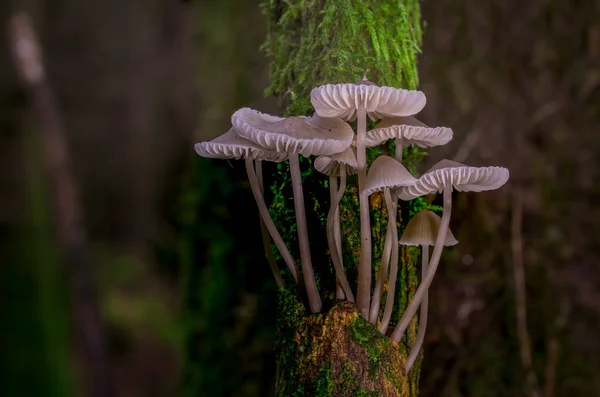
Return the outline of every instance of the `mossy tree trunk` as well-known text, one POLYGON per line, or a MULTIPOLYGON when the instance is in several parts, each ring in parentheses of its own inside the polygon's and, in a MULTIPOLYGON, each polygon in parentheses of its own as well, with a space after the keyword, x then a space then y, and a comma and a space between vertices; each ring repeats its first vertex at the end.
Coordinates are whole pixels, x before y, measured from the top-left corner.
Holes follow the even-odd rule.
MULTIPOLYGON (((309 114, 313 112, 309 99, 310 89, 321 84, 358 81, 367 69, 369 79, 378 84, 413 89, 417 87, 416 57, 421 40, 419 0, 290 0, 267 0, 263 4, 269 23, 269 34, 265 47, 271 59, 269 94, 279 97, 288 114, 309 114)), ((330 308, 321 314, 308 315, 293 293, 285 290, 280 299, 276 349, 277 367, 275 395, 283 396, 417 396, 420 361, 414 367, 409 376, 403 375, 402 367, 416 333, 416 320, 412 323, 407 334, 400 344, 393 342, 363 318, 352 303, 336 303, 330 298, 330 308)), ((356 274, 356 265, 359 242, 358 229, 356 187, 350 182, 349 193, 342 203, 342 234, 347 238, 343 248, 346 270, 351 280, 356 274)), ((402 251, 396 297, 395 320, 407 304, 418 283, 415 251, 402 251)), ((374 195, 371 199, 374 252, 373 265, 379 264, 385 233, 387 216, 380 196, 374 195)), ((293 233, 285 229, 290 211, 289 194, 282 193, 286 183, 275 186, 274 218, 283 231, 284 238, 294 239, 293 233)), ((326 277, 318 264, 330 264, 325 250, 320 250, 317 242, 311 241, 316 272, 321 272, 321 295, 328 295, 326 277)), ((305 158, 304 184, 323 190, 322 176, 312 174, 305 158)), ((423 153, 412 149, 406 156, 407 167, 412 168, 423 153)), ((415 208, 402 208, 399 215, 399 230, 403 230, 403 221, 415 208)), ((328 203, 321 205, 318 197, 313 196, 314 208, 328 208, 328 203)), ((312 223, 323 233, 322 217, 312 223)), ((374 150, 369 157, 385 152, 384 148, 374 150)), ((280 165, 279 178, 286 173, 280 165)))

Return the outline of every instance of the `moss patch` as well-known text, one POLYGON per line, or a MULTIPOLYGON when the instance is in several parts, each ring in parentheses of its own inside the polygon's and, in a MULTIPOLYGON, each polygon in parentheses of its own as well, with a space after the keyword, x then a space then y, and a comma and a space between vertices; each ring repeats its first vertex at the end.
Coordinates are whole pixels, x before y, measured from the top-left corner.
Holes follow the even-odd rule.
MULTIPOLYGON (((406 357, 399 350, 397 345, 379 332, 362 317, 354 305, 346 302, 336 304, 328 313, 299 316, 292 315, 296 321, 280 320, 280 333, 283 337, 277 347, 278 367, 275 396, 304 396, 308 395, 323 396, 413 396, 409 379, 402 374, 402 366, 406 357)), ((282 312, 289 312, 290 296, 280 301, 282 312)))

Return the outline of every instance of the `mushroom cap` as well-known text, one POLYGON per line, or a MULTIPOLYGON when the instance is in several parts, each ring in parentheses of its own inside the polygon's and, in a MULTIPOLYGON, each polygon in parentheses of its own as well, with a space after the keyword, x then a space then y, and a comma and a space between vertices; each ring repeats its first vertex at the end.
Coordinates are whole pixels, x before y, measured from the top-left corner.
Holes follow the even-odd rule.
POLYGON ((426 99, 424 93, 420 91, 408 90, 391 87, 380 87, 374 84, 364 84, 361 82, 345 84, 328 84, 311 89, 311 102, 317 114, 323 117, 336 117, 352 121, 356 119, 357 109, 365 108, 369 117, 373 120, 389 117, 409 116, 417 113, 425 107, 426 99))
MULTIPOLYGON (((420 245, 428 245, 433 246, 435 245, 439 230, 441 221, 441 217, 429 210, 422 210, 413 216, 407 225, 398 244, 414 246, 420 245)), ((452 246, 458 243, 450 229, 448 231, 444 242, 444 246, 452 246)))
POLYGON ((380 156, 374 161, 369 170, 364 187, 363 192, 369 195, 377 191, 381 191, 385 188, 397 188, 410 185, 417 181, 403 165, 392 157, 386 156, 380 156))
POLYGON ((376 127, 366 133, 365 140, 365 145, 368 147, 376 146, 388 140, 403 138, 405 146, 412 145, 416 145, 422 147, 428 147, 444 145, 448 143, 453 137, 453 132, 450 128, 442 127, 431 128, 413 117, 399 117, 395 118, 386 118, 379 122, 376 127))
POLYGON ((288 154, 266 149, 258 145, 239 136, 232 127, 230 130, 214 139, 210 141, 196 143, 194 147, 196 151, 200 156, 208 158, 225 159, 237 159, 246 158, 259 159, 267 161, 280 162, 288 159, 288 154))
POLYGON ((343 151, 350 146, 354 135, 351 127, 340 119, 323 119, 319 117, 297 117, 293 116, 285 118, 273 116, 248 108, 243 108, 236 111, 232 116, 232 123, 239 135, 265 148, 294 155, 301 154, 306 157, 313 155, 332 155, 343 151))
POLYGON ((343 152, 330 156, 320 156, 315 159, 314 164, 315 169, 320 172, 329 176, 340 176, 340 167, 344 167, 346 171, 346 175, 353 175, 358 173, 358 165, 355 153, 352 147, 349 147, 343 152))
POLYGON ((468 192, 470 191, 477 192, 497 189, 506 183, 509 177, 509 172, 507 168, 494 166, 484 167, 472 167, 449 160, 442 160, 425 173, 412 185, 399 188, 396 192, 399 199, 406 200, 410 200, 421 196, 443 191, 446 183, 450 183, 455 190, 468 192))

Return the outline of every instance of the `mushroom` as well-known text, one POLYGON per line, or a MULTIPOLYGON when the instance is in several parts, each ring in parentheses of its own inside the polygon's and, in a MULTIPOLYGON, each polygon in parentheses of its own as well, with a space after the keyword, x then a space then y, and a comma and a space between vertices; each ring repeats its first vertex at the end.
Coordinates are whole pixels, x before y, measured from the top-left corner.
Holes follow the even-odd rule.
POLYGON ((349 301, 354 302, 354 297, 344 272, 343 260, 341 242, 341 231, 339 215, 339 204, 345 191, 347 175, 353 175, 357 173, 357 165, 356 156, 352 147, 350 147, 343 152, 332 156, 320 156, 314 160, 314 166, 317 171, 329 176, 329 180, 331 203, 327 218, 327 227, 326 225, 328 244, 337 277, 338 286, 336 296, 339 299, 347 298, 349 301), (340 179, 340 186, 338 190, 338 176, 340 179))
MULTIPOLYGON (((239 159, 244 158, 251 188, 261 216, 265 226, 270 234, 290 272, 295 281, 297 281, 297 267, 282 238, 275 226, 265 203, 262 189, 262 170, 261 161, 267 161, 280 162, 287 159, 287 154, 265 149, 257 145, 238 136, 232 127, 229 131, 210 141, 197 143, 194 147, 196 151, 200 156, 208 158, 225 159, 239 159), (259 180, 257 176, 257 169, 261 175, 259 180), (256 171, 254 163, 256 161, 256 171)), ((278 284, 282 284, 277 266, 274 261, 269 260, 270 265, 278 284)), ((270 252, 270 244, 265 244, 263 235, 263 243, 270 252)))
MULTIPOLYGON (((401 238, 398 244, 412 246, 422 246, 422 280, 426 277, 429 259, 429 247, 435 244, 441 222, 441 218, 433 212, 428 210, 422 210, 413 216, 407 225, 401 238)), ((428 311, 428 294, 426 293, 421 305, 421 313, 419 319, 419 325, 416 340, 405 363, 404 370, 405 374, 407 374, 416 360, 424 340, 426 330, 428 311)), ((458 243, 450 230, 448 230, 443 246, 452 246, 458 243)))
MULTIPOLYGON (((375 192, 383 190, 386 202, 388 213, 388 232, 386 236, 386 243, 389 244, 388 238, 391 238, 391 249, 392 257, 388 287, 388 293, 380 330, 386 330, 391 317, 398 266, 398 243, 396 219, 396 200, 392 200, 391 189, 394 189, 413 184, 417 181, 404 166, 393 158, 388 156, 380 156, 373 162, 366 180, 364 194, 368 196, 375 192)), ((378 318, 383 281, 387 274, 387 258, 382 258, 379 275, 374 291, 368 319, 372 324, 376 324, 378 318)))
POLYGON ((317 114, 323 117, 337 117, 351 121, 357 119, 357 150, 359 198, 360 207, 361 241, 361 248, 356 302, 358 308, 367 319, 369 315, 371 284, 371 242, 369 208, 368 197, 363 195, 367 172, 365 139, 367 114, 372 120, 388 117, 410 116, 419 112, 425 105, 426 100, 423 92, 386 87, 380 87, 364 78, 359 83, 339 84, 328 84, 314 88, 311 92, 311 102, 317 114))
POLYGON ((322 304, 317 287, 311 260, 299 162, 299 155, 306 157, 313 155, 331 155, 342 152, 350 146, 353 136, 353 132, 348 124, 339 119, 323 119, 317 116, 309 117, 293 117, 282 118, 265 114, 249 108, 241 108, 233 114, 231 120, 238 134, 243 137, 265 148, 273 150, 279 153, 285 153, 289 159, 300 250, 301 262, 310 308, 313 313, 320 312, 322 304))
POLYGON ((402 150, 404 146, 415 145, 422 147, 428 147, 445 145, 452 139, 453 133, 450 128, 442 127, 438 127, 432 128, 413 117, 397 117, 383 119, 372 129, 366 133, 365 144, 368 147, 376 146, 390 139, 395 139, 396 146, 395 155, 396 160, 402 162, 402 150))
MULTIPOLYGON (((276 280, 276 283, 279 288, 282 288, 284 284, 274 255, 271 246, 271 240, 268 229, 263 219, 262 215, 259 214, 259 217, 261 229, 261 235, 263 244, 263 248, 268 262, 272 270, 274 276, 276 280)), ((263 181, 262 160, 255 160, 255 170, 261 195, 264 197, 264 185, 263 181)))
POLYGON ((477 192, 497 189, 506 183, 509 177, 509 172, 507 168, 493 166, 487 167, 471 167, 448 160, 442 160, 420 177, 417 182, 412 185, 403 187, 397 190, 398 197, 403 200, 410 200, 425 195, 443 191, 443 212, 440 224, 440 231, 437 236, 433 252, 428 266, 428 270, 409 305, 403 314, 391 337, 394 341, 399 341, 426 294, 433 280, 437 269, 448 230, 452 206, 452 190, 477 192))

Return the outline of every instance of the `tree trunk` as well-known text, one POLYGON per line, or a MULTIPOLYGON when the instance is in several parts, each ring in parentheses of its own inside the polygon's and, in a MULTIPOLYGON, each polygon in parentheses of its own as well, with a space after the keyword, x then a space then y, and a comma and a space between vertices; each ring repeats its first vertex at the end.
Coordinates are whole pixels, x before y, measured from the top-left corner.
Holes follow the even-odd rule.
POLYGON ((304 396, 369 396, 408 397, 417 395, 417 387, 403 372, 403 364, 406 358, 405 352, 399 349, 398 344, 382 334, 362 316, 354 304, 347 302, 340 302, 324 314, 307 315, 302 305, 289 295, 283 295, 280 301, 280 316, 277 330, 279 337, 276 347, 277 355, 277 368, 275 384, 275 395, 283 397, 304 396))
MULTIPOLYGON (((368 78, 377 84, 415 89, 417 85, 416 54, 421 41, 419 0, 349 0, 311 1, 270 1, 263 3, 269 19, 269 34, 266 47, 271 59, 271 85, 268 92, 279 97, 287 107, 288 114, 310 114, 314 112, 309 100, 311 88, 322 84, 358 81, 368 69, 368 78)), ((401 345, 394 342, 361 316, 353 303, 338 303, 325 313, 308 315, 293 293, 283 292, 279 306, 276 350, 277 364, 275 396, 414 396, 418 395, 419 360, 407 377, 403 373, 403 365, 416 334, 417 320, 412 322, 401 345)), ((346 272, 352 277, 356 271, 359 242, 358 206, 355 194, 346 194, 341 204, 342 234, 346 240, 343 253, 346 272)), ((394 313, 390 327, 396 322, 418 285, 417 266, 418 252, 409 249, 402 252, 396 289, 394 313)), ((386 233, 387 212, 379 195, 373 195, 370 202, 373 243, 373 263, 377 271, 386 233)), ((319 177, 306 171, 304 184, 310 186, 319 186, 319 177)), ((399 216, 399 230, 403 229, 402 221, 408 217, 410 204, 402 204, 399 216)), ((418 160, 417 156, 408 156, 404 162, 410 170, 418 160)), ((320 244, 311 238, 311 249, 315 258, 320 254, 312 246, 320 244)), ((327 294, 325 281, 321 282, 321 294, 327 294)), ((356 186, 350 183, 348 191, 356 193, 356 186)), ((315 263, 328 263, 328 259, 315 259, 315 263)))

